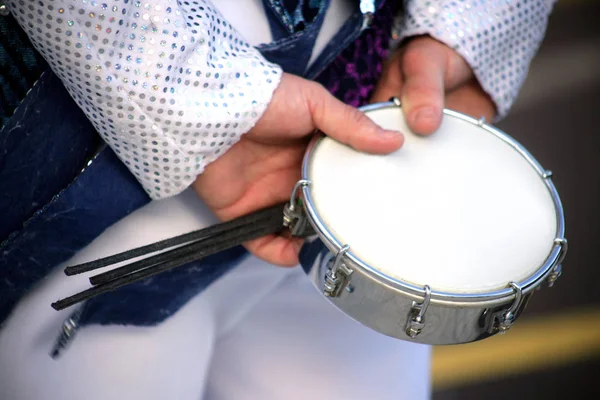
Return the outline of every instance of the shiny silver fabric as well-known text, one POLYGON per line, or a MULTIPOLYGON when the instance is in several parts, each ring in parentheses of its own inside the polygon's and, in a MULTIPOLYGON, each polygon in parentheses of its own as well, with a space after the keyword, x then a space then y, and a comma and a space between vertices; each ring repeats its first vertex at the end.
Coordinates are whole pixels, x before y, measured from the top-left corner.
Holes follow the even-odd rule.
MULTIPOLYGON (((307 241, 303 247, 300 256, 301 265, 318 290, 345 314, 359 322, 385 335, 418 343, 437 345, 459 344, 477 341, 508 330, 520 315, 534 292, 546 282, 550 287, 559 275, 562 262, 566 254, 566 245, 563 209, 556 189, 551 180, 551 172, 544 170, 527 150, 503 132, 462 114, 446 110, 446 116, 463 119, 500 138, 510 145, 528 161, 544 182, 554 202, 557 220, 557 236, 552 249, 545 263, 526 279, 508 284, 506 289, 474 294, 461 294, 441 292, 432 288, 416 286, 385 275, 374 266, 367 265, 355 256, 337 240, 319 216, 312 200, 308 165, 314 147, 320 139, 316 137, 305 155, 302 180, 299 185, 303 198, 302 205, 304 212, 316 234, 307 241)), ((401 107, 397 101, 372 105, 362 108, 365 112, 386 107, 401 107)))

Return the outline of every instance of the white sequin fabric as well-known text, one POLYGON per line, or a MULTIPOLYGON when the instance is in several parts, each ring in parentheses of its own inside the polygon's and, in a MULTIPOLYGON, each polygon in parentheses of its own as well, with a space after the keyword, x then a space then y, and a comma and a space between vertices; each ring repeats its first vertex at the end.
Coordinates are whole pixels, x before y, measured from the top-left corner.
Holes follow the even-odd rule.
MULTIPOLYGON (((178 194, 191 184, 207 165, 226 151, 257 122, 264 112, 281 77, 281 67, 268 62, 236 32, 209 0, 190 1, 176 0, 8 0, 8 7, 104 139, 133 173, 154 200, 178 194)), ((509 0, 483 1, 451 0, 437 1, 407 0, 399 32, 400 39, 414 35, 429 34, 458 51, 471 66, 483 87, 497 104, 500 118, 508 112, 527 74, 529 64, 543 38, 547 22, 554 0, 509 0)))
POLYGON ((208 1, 153 0, 149 1, 35 0, 12 0, 7 3, 11 12, 101 135, 138 179, 152 198, 157 199, 177 194, 189 186, 208 164, 233 145, 263 114, 281 77, 281 67, 269 63, 252 47, 248 45, 208 1))
POLYGON ((497 120, 503 118, 509 111, 527 75, 530 63, 537 51, 544 37, 549 17, 556 0, 460 0, 420 1, 406 0, 404 17, 399 28, 400 40, 411 36, 428 34, 457 51, 471 67, 482 88, 488 93, 496 104, 498 112, 497 120))

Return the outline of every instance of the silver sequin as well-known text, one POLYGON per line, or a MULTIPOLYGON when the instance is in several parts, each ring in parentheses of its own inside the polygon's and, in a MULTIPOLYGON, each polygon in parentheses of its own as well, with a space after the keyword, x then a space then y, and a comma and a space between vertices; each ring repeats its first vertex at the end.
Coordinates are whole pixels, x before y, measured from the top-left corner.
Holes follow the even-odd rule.
MULTIPOLYGON (((157 0, 144 2, 132 0, 95 1, 81 0, 8 0, 11 11, 101 135, 140 181, 151 197, 156 199, 176 194, 185 189, 206 166, 233 145, 262 115, 283 72, 278 66, 269 63, 236 32, 209 1, 157 0)), ((406 0, 405 15, 395 33, 395 39, 427 33, 457 50, 471 66, 483 87, 497 104, 500 118, 508 112, 526 76, 529 64, 544 36, 548 16, 556 0, 470 0, 416 1, 406 0)))
POLYGON ((237 33, 208 0, 192 1, 160 0, 143 1, 127 0, 116 1, 60 0, 9 0, 9 7, 34 44, 64 83, 70 93, 101 135, 142 184, 151 197, 156 199, 176 194, 188 187, 207 165, 230 147, 253 126, 263 113, 282 75, 281 68, 268 62, 237 33), (189 135, 198 136, 206 133, 206 140, 189 140, 189 135))

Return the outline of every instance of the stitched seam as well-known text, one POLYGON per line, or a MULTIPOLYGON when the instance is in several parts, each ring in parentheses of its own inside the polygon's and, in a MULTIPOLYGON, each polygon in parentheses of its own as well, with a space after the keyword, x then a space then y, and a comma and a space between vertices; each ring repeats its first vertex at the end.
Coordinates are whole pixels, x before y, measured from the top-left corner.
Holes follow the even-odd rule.
POLYGON ((0 243, 0 250, 9 245, 18 243, 18 235, 31 223, 36 219, 41 218, 41 216, 47 209, 49 207, 55 203, 65 191, 69 189, 89 168, 97 158, 108 146, 104 143, 103 143, 95 154, 87 161, 86 165, 74 178, 66 187, 58 191, 58 193, 53 196, 49 202, 36 211, 22 224, 21 228, 11 233, 4 241, 0 243))
MULTIPOLYGON (((15 117, 14 116, 21 107, 27 98, 30 93, 36 86, 42 78, 46 74, 50 72, 49 68, 45 70, 33 84, 31 88, 25 93, 25 95, 18 105, 16 106, 11 115, 11 118, 15 117)), ((8 124, 7 124, 0 130, 0 134, 2 134, 4 130, 8 124)))

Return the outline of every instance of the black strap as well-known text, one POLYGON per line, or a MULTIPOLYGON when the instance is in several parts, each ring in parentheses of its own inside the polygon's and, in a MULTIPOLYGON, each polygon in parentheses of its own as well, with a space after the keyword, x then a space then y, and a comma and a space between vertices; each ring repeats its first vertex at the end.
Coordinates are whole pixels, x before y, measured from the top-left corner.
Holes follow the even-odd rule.
POLYGON ((141 256, 186 243, 207 238, 211 236, 240 228, 255 223, 264 218, 280 218, 286 203, 282 203, 275 206, 260 210, 247 215, 242 216, 235 219, 171 238, 133 249, 93 261, 72 266, 66 267, 64 273, 69 276, 87 272, 141 256))
POLYGON ((84 291, 52 303, 52 307, 56 310, 61 310, 88 299, 138 281, 234 247, 254 239, 280 232, 284 229, 283 222, 283 210, 286 204, 282 203, 223 223, 120 253, 90 262, 65 268, 65 274, 72 275, 83 273, 172 247, 179 246, 174 249, 137 261, 91 277, 90 282, 94 286, 84 291))

